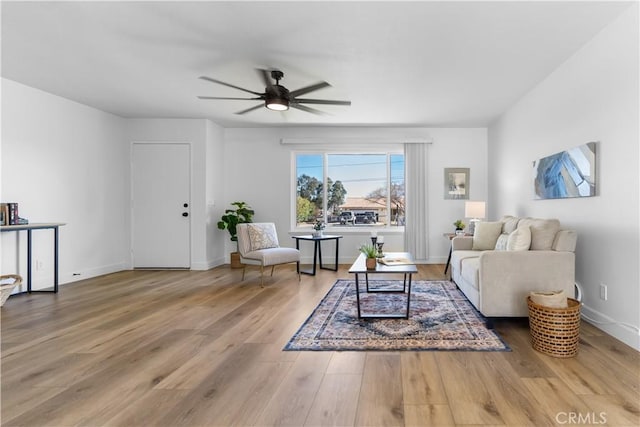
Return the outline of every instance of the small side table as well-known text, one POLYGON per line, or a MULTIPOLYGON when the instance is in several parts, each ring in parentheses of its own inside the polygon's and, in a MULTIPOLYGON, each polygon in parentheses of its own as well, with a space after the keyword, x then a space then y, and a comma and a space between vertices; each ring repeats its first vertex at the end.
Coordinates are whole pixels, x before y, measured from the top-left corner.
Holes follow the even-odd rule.
POLYGON ((316 275, 316 269, 318 259, 319 261, 319 268, 327 270, 336 271, 338 270, 339 241, 343 236, 339 235, 324 235, 320 236, 306 235, 302 235, 298 236, 292 236, 296 241, 296 249, 300 250, 299 245, 300 240, 313 241, 314 243, 314 250, 312 267, 312 271, 304 271, 300 270, 300 262, 297 263, 297 272, 309 275, 316 275), (334 267, 327 267, 323 266, 321 247, 321 242, 325 240, 335 240, 335 260, 334 267))
MULTIPOLYGON (((446 263, 444 273, 446 277, 447 274, 449 265, 451 260, 452 252, 452 244, 450 243, 448 258, 446 263)), ((444 237, 451 241, 453 238, 458 236, 458 234, 454 233, 443 233, 444 237)), ((472 236, 471 234, 465 233, 460 235, 462 236, 472 236)))

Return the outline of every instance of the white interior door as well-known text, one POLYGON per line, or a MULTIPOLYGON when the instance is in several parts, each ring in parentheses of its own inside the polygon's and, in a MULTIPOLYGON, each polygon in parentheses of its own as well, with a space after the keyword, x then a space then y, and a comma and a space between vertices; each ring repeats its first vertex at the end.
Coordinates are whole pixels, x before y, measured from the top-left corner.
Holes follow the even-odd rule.
POLYGON ((190 145, 185 143, 133 143, 132 152, 132 247, 134 268, 190 268, 190 145))

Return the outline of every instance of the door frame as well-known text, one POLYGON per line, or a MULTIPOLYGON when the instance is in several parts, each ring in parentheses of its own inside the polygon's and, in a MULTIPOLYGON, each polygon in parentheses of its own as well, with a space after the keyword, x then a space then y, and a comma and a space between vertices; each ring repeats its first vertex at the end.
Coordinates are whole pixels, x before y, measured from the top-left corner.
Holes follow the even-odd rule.
POLYGON ((193 178, 193 146, 192 142, 183 140, 131 140, 129 148, 129 161, 130 165, 129 170, 129 179, 130 183, 129 190, 129 205, 130 219, 129 223, 130 227, 129 244, 129 266, 134 270, 134 205, 133 201, 134 191, 134 155, 133 151, 136 144, 152 144, 159 145, 163 144, 186 145, 189 149, 189 232, 189 267, 184 270, 188 270, 192 269, 193 261, 193 237, 192 233, 194 228, 192 223, 193 217, 193 189, 194 185, 193 178))

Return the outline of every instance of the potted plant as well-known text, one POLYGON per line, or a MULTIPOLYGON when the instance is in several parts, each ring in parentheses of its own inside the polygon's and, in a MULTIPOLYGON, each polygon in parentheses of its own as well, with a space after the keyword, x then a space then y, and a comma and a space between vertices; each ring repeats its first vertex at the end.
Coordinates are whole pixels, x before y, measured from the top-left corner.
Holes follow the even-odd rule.
MULTIPOLYGON (((246 202, 234 202, 230 204, 236 208, 234 209, 226 209, 220 220, 217 224, 218 229, 223 230, 228 230, 231 241, 237 242, 237 225, 241 223, 248 223, 252 222, 254 211, 246 202)), ((231 253, 230 258, 232 268, 238 268, 242 267, 240 260, 240 256, 236 248, 236 251, 231 253)))
POLYGON ((326 226, 324 222, 319 220, 318 220, 314 223, 313 228, 314 229, 313 236, 316 237, 321 237, 326 226))
POLYGON ((376 268, 376 257, 378 252, 376 247, 370 244, 366 244, 359 248, 360 252, 364 254, 366 258, 366 266, 367 270, 376 268))
POLYGON ((455 227, 456 234, 461 234, 457 232, 462 231, 464 230, 465 224, 462 220, 458 219, 453 224, 456 228, 455 227))

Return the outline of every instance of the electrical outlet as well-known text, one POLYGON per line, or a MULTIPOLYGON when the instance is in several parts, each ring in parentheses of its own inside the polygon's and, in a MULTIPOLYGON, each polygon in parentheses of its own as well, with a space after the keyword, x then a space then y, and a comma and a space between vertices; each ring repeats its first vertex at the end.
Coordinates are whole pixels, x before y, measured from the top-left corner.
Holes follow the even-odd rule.
POLYGON ((43 261, 39 260, 36 260, 35 264, 37 272, 43 269, 43 261))
POLYGON ((606 284, 602 283, 600 285, 600 297, 601 299, 606 301, 608 297, 608 289, 606 284))

